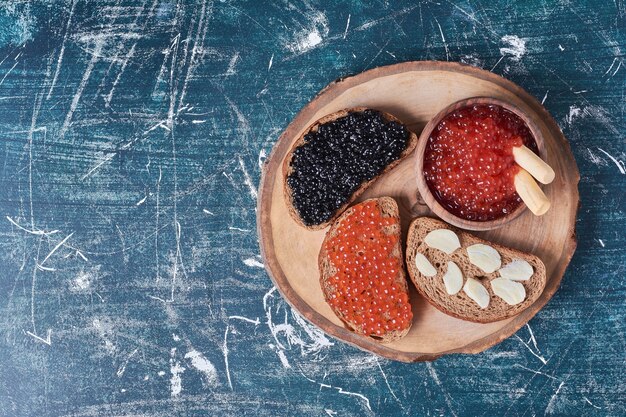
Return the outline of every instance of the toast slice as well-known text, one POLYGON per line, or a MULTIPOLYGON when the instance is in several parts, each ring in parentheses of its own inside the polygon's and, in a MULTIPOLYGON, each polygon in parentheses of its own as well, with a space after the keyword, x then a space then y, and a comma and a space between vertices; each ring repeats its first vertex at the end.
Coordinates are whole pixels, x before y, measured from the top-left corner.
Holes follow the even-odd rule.
POLYGON ((295 142, 285 158, 283 164, 284 194, 289 213, 298 224, 310 230, 319 230, 328 226, 375 180, 393 168, 413 151, 419 138, 395 117, 388 113, 363 107, 356 107, 338 111, 323 117, 309 126, 295 142))
MULTIPOLYGON (((409 276, 420 294, 431 304, 444 313, 464 320, 481 323, 500 321, 516 315, 531 305, 539 298, 546 284, 546 269, 541 259, 536 256, 486 241, 468 233, 455 228, 439 220, 423 217, 413 220, 408 230, 406 253, 406 260, 409 276), (526 265, 527 280, 514 280, 514 286, 521 289, 518 284, 522 285, 526 296, 511 301, 516 304, 512 305, 501 297, 502 291, 497 291, 497 285, 507 281, 504 277, 512 277, 501 270, 513 262, 526 265), (475 247, 468 252, 468 248, 476 244, 485 244, 496 250, 500 257, 500 267, 488 267, 487 272, 474 264, 479 262, 474 258, 474 262, 470 261, 469 252, 475 253, 475 247), (429 245, 425 241, 429 233, 441 229, 452 230, 459 239, 445 251, 429 245), (463 287, 452 295, 444 280, 444 275, 448 274, 448 269, 455 269, 448 264, 453 261, 461 271, 463 287), (469 296, 467 291, 476 297, 476 293, 467 287, 470 278, 476 280, 487 292, 477 288, 484 293, 483 306, 469 296), (422 254, 434 269, 430 270, 418 259, 422 254), (493 283, 494 278, 500 281, 493 283), (418 264, 422 265, 421 272, 418 264), (488 305, 484 306, 485 301, 488 305)), ((477 282, 471 281, 473 287, 477 282)))
POLYGON ((333 311, 342 321, 349 330, 383 343, 399 339, 407 334, 411 326, 413 317, 409 297, 408 286, 405 275, 401 242, 401 233, 398 206, 390 196, 367 200, 347 209, 334 223, 326 234, 319 256, 320 283, 325 299, 333 311))

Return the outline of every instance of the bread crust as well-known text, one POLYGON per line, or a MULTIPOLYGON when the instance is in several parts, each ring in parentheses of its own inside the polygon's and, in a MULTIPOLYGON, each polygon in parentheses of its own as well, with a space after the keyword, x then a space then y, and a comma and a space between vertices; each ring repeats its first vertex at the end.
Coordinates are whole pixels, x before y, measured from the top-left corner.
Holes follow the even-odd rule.
POLYGON ((310 230, 319 230, 328 226, 336 220, 352 202, 362 194, 371 184, 396 166, 405 158, 413 152, 417 145, 418 140, 418 136, 408 129, 407 125, 403 123, 396 117, 384 111, 366 107, 352 107, 354 108, 343 109, 325 116, 312 123, 298 138, 293 144, 287 154, 282 164, 283 190, 288 211, 292 218, 301 226, 310 230), (366 110, 374 110, 380 113, 388 121, 394 121, 401 124, 406 127, 409 134, 409 138, 407 146, 398 159, 389 164, 380 174, 368 181, 363 183, 342 206, 338 208, 334 215, 328 220, 322 224, 308 226, 304 224, 293 204, 293 197, 290 189, 287 183, 287 178, 292 171, 291 162, 295 149, 304 144, 304 138, 309 132, 318 130, 319 126, 336 120, 351 113, 364 111, 366 110))
POLYGON ((406 259, 407 269, 411 280, 419 293, 432 305, 444 313, 463 320, 479 323, 488 323, 507 319, 516 315, 534 303, 542 293, 546 283, 546 271, 545 266, 539 257, 481 239, 467 232, 462 231, 439 220, 425 217, 413 219, 408 231, 406 249, 406 259), (482 243, 491 246, 500 253, 503 267, 513 259, 522 259, 530 263, 533 267, 533 274, 528 281, 518 281, 525 287, 526 297, 523 302, 513 306, 508 305, 499 297, 494 294, 488 282, 500 276, 497 271, 487 274, 469 262, 466 251, 467 247, 477 243, 482 243), (479 279, 490 294, 489 307, 482 309, 461 290, 455 295, 448 295, 442 280, 446 270, 444 265, 450 260, 454 261, 462 270, 465 282, 468 277, 479 279), (423 241, 426 234, 435 229, 449 229, 456 233, 461 243, 461 249, 457 249, 453 254, 447 255, 436 249, 428 247, 423 241), (425 255, 437 270, 437 274, 433 277, 427 277, 421 274, 415 264, 415 255, 418 251, 425 255))
MULTIPOLYGON (((326 252, 325 248, 327 240, 335 236, 340 225, 354 210, 354 206, 344 211, 334 223, 328 231, 322 244, 318 259, 318 266, 320 273, 320 285, 326 302, 328 303, 329 298, 333 292, 332 287, 328 282, 329 278, 334 275, 336 271, 326 252)), ((395 219, 397 223, 385 230, 390 234, 395 234, 400 235, 400 222, 398 206, 394 199, 390 197, 382 197, 365 200, 361 204, 371 201, 376 201, 383 217, 391 217, 395 219)), ((401 331, 394 331, 384 334, 381 338, 364 334, 363 330, 343 316, 340 311, 331 308, 336 315, 344 324, 346 328, 360 335, 371 339, 381 343, 388 343, 403 337, 408 333, 412 324, 412 320, 407 328, 401 331)), ((393 282, 404 292, 408 294, 408 285, 404 268, 400 268, 393 282)), ((394 255, 400 258, 401 263, 403 255, 401 239, 398 239, 397 247, 394 250, 394 255)))

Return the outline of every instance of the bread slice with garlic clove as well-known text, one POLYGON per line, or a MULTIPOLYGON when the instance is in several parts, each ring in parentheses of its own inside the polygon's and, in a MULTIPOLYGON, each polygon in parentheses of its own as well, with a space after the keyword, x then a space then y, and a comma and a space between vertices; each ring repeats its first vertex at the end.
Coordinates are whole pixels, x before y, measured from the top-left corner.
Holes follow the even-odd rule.
MULTIPOLYGON (((546 283, 546 269, 541 259, 534 255, 483 240, 471 234, 455 228, 439 220, 425 217, 413 219, 408 231, 406 250, 406 262, 409 275, 418 292, 431 304, 444 313, 464 320, 481 323, 495 322, 515 316, 535 302, 542 293, 546 283), (462 285, 446 276, 449 270, 449 262, 453 262, 461 272, 462 285), (449 294, 450 282, 456 283, 453 290, 460 289, 453 294, 449 294), (450 241, 454 235, 459 241, 450 241), (454 232, 439 232, 439 229, 454 232), (524 294, 521 298, 520 288, 524 294)), ((451 271, 452 276, 457 271, 451 271)))

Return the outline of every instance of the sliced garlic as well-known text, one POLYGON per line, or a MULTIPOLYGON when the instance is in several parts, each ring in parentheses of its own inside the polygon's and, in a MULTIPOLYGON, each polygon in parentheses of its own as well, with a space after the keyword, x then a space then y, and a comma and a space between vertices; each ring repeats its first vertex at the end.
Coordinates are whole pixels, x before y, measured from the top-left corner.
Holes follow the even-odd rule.
POLYGON ((459 292, 463 285, 463 277, 462 272, 455 262, 448 261, 447 266, 447 271, 443 277, 444 284, 447 292, 449 295, 453 295, 459 292))
POLYGON ((449 255, 462 246, 461 245, 458 236, 453 231, 446 229, 438 229, 432 231, 428 233, 424 239, 424 241, 429 247, 440 250, 444 252, 449 255))
POLYGON ((525 289, 523 285, 518 282, 512 281, 506 278, 498 278, 491 280, 491 286, 493 291, 496 295, 504 300, 507 304, 511 305, 515 305, 520 303, 525 300, 526 294, 525 289))
POLYGON ((486 273, 492 273, 501 267, 501 258, 499 253, 493 247, 483 244, 475 244, 467 247, 467 252, 470 262, 481 269, 486 273))
POLYGON ((488 292, 486 288, 478 281, 472 278, 468 278, 463 288, 464 292, 483 309, 487 308, 489 304, 490 297, 488 292))
POLYGON ((514 259, 512 262, 503 267, 498 271, 500 276, 514 281, 524 281, 528 280, 532 276, 534 272, 533 268, 527 261, 520 259, 514 259))
POLYGON ((427 277, 431 277, 436 275, 437 271, 435 268, 423 254, 417 252, 415 255, 415 264, 417 268, 421 274, 427 277))

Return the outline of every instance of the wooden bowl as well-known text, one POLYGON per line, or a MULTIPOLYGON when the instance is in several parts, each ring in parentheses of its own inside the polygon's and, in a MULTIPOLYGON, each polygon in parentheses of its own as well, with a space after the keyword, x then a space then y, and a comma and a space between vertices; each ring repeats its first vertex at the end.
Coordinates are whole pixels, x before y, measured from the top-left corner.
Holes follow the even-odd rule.
MULTIPOLYGON (((265 266, 276 287, 296 312, 329 335, 362 349, 390 359, 409 362, 431 360, 445 354, 481 352, 510 336, 523 326, 548 302, 557 289, 576 247, 575 223, 579 200, 578 189, 579 173, 569 145, 556 123, 538 101, 512 82, 487 71, 457 63, 423 61, 403 63, 374 69, 331 83, 298 113, 279 138, 264 166, 260 185, 257 212, 258 237, 265 266), (411 297, 414 319, 412 328, 403 339, 387 344, 381 344, 353 333, 346 329, 324 300, 320 286, 317 260, 326 230, 310 231, 298 225, 288 213, 283 191, 282 164, 292 144, 306 128, 319 118, 341 109, 362 106, 383 110, 395 115, 415 132, 419 132, 437 113, 455 101, 478 96, 492 97, 511 103, 533 118, 543 137, 549 163, 556 172, 556 180, 545 190, 554 205, 544 216, 536 217, 527 210, 515 221, 497 229, 475 233, 480 237, 540 256, 546 266, 547 282, 544 291, 535 303, 515 317, 494 323, 478 324, 460 320, 443 314, 412 290, 411 297)), ((382 196, 391 196, 398 202, 404 238, 410 221, 414 217, 433 214, 421 200, 416 185, 415 158, 409 157, 370 186, 356 201, 382 196)))
POLYGON ((516 106, 506 101, 490 97, 474 97, 468 99, 464 99, 454 102, 437 113, 427 124, 422 131, 415 153, 415 166, 417 178, 417 186, 423 200, 433 213, 448 223, 463 229, 478 231, 483 230, 489 230, 501 227, 519 217, 527 208, 523 202, 512 212, 505 216, 490 221, 475 221, 464 219, 455 215, 442 206, 432 193, 423 175, 423 161, 428 141, 433 131, 446 116, 458 109, 478 104, 497 105, 517 115, 528 127, 537 145, 540 157, 545 161, 546 153, 543 136, 532 116, 524 112, 516 106))

